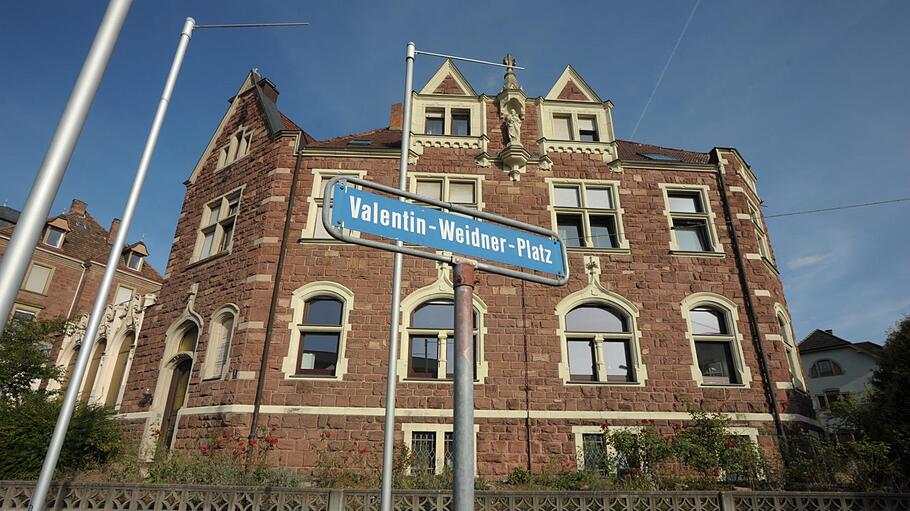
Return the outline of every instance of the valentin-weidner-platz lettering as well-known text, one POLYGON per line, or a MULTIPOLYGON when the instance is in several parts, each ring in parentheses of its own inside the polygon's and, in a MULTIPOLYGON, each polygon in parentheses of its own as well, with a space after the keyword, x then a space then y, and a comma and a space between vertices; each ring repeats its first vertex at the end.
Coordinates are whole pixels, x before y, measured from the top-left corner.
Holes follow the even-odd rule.
POLYGON ((331 190, 327 189, 333 201, 331 212, 331 227, 342 228, 462 255, 467 257, 487 260, 561 276, 566 273, 563 248, 559 240, 454 213, 400 200, 359 189, 345 181, 334 182, 331 190))

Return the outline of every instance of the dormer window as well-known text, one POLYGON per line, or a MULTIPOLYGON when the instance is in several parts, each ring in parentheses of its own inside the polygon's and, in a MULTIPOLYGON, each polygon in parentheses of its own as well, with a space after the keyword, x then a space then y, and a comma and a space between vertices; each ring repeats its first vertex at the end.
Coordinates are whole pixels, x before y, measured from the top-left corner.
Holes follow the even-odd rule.
POLYGON ((595 142, 599 141, 598 133, 596 123, 594 117, 588 117, 578 116, 579 134, 579 139, 582 141, 586 141, 595 142))
POLYGON ((426 117, 425 134, 442 135, 444 134, 445 115, 445 109, 426 109, 426 117))
POLYGON ((553 114, 552 120, 553 136, 555 140, 597 142, 600 140, 598 131, 596 117, 590 116, 557 113, 559 114, 553 114))
POLYGON ((44 244, 57 248, 61 248, 62 246, 66 231, 57 227, 49 226, 46 231, 44 239, 44 244))
POLYGON ((451 135, 456 136, 470 136, 470 111, 458 109, 459 110, 452 110, 451 119, 451 135))
POLYGON ((471 136, 471 113, 469 109, 447 108, 425 108, 425 120, 424 133, 430 135, 471 136))
POLYGON ((130 251, 128 255, 127 262, 127 266, 131 269, 136 271, 140 271, 143 262, 144 256, 134 251, 130 251))

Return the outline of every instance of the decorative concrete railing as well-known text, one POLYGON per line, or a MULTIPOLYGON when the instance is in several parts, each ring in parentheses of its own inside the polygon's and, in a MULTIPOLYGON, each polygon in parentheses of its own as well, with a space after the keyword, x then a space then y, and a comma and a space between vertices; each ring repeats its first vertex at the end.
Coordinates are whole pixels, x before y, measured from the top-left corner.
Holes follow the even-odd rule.
MULTIPOLYGON (((478 511, 910 511, 910 494, 774 492, 536 492, 478 491, 474 508, 478 511)), ((189 511, 379 511, 379 493, 374 490, 344 490, 162 485, 145 485, 67 483, 54 485, 49 493, 47 509, 66 511, 74 510, 189 511)), ((446 491, 395 491, 394 498, 394 511, 451 511, 451 494, 446 491)), ((0 483, 0 511, 27 510, 34 482, 5 481, 0 483)))

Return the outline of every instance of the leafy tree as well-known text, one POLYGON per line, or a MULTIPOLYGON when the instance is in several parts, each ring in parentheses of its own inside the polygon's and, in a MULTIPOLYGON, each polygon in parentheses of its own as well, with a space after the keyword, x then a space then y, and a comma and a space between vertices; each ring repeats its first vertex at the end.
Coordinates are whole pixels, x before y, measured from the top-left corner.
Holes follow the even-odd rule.
POLYGON ((64 320, 27 321, 14 319, 7 324, 0 339, 0 401, 16 402, 33 391, 32 386, 35 381, 46 380, 59 380, 62 375, 60 369, 49 363, 49 352, 55 338, 63 334, 64 320))
POLYGON ((903 473, 910 474, 910 451, 907 447, 910 443, 910 386, 910 314, 896 323, 889 333, 880 355, 879 368, 875 371, 871 384, 871 392, 866 402, 868 406, 857 413, 856 421, 860 423, 870 439, 886 443, 892 446, 892 452, 903 469, 903 473))

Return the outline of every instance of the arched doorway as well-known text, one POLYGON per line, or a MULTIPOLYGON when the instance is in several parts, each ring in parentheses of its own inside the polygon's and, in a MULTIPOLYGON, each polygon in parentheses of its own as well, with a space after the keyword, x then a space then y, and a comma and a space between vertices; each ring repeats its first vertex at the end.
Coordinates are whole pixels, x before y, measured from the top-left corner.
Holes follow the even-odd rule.
POLYGON ((105 406, 116 406, 122 387, 125 382, 125 370, 135 338, 135 333, 129 332, 121 341, 111 376, 110 383, 105 401, 105 406))
POLYGON ((94 386, 102 358, 106 349, 106 339, 99 339, 94 349, 87 373, 82 388, 82 392, 80 396, 80 401, 83 403, 88 403, 93 391, 94 386))
POLYGON ((178 346, 178 352, 172 360, 173 367, 170 382, 167 388, 167 395, 161 421, 159 443, 164 449, 170 449, 178 423, 178 412, 185 404, 186 396, 193 363, 193 357, 198 338, 199 328, 194 324, 188 324, 183 331, 178 346))

